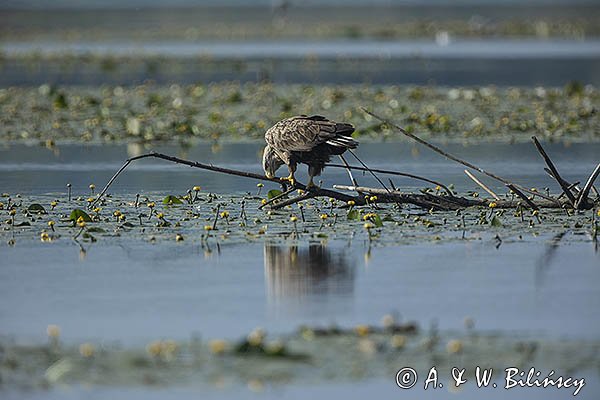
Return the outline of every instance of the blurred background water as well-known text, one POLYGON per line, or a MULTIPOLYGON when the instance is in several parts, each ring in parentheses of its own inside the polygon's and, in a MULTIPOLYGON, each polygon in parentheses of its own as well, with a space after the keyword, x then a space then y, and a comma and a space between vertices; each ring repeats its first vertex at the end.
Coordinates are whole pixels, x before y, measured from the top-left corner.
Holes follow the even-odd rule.
POLYGON ((450 3, 441 1, 378 1, 374 3, 329 1, 246 1, 206 2, 186 0, 166 3, 140 0, 124 2, 24 1, 4 1, 0 7, 1 70, 0 85, 25 85, 49 82, 64 84, 132 84, 146 81, 190 83, 227 80, 289 82, 306 82, 469 85, 482 84, 517 85, 563 85, 572 79, 597 84, 600 80, 600 10, 595 1, 463 1, 450 3))

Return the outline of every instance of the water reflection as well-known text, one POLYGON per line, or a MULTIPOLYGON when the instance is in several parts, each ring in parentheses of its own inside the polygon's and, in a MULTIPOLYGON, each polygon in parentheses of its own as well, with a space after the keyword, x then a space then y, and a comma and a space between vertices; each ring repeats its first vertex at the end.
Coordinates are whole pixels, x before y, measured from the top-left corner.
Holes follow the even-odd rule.
POLYGON ((346 296, 353 293, 354 283, 354 261, 352 255, 344 248, 332 248, 320 243, 315 243, 301 246, 275 245, 266 243, 264 247, 264 267, 268 300, 274 304, 286 299, 303 299, 315 296, 333 297, 346 296))

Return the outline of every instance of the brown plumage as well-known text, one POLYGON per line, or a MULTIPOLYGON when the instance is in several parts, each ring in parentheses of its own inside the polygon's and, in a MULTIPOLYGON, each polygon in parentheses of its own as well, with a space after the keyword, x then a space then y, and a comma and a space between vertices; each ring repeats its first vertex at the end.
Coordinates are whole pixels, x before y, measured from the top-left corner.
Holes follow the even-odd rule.
POLYGON ((321 173, 325 164, 335 155, 342 155, 346 150, 356 148, 359 143, 351 138, 355 128, 350 124, 331 121, 321 116, 295 116, 278 122, 265 133, 266 146, 263 153, 263 168, 267 177, 274 177, 276 170, 284 164, 288 166, 290 174, 288 178, 293 185, 295 172, 298 163, 308 164, 309 169, 309 186, 313 185, 312 179, 321 173))

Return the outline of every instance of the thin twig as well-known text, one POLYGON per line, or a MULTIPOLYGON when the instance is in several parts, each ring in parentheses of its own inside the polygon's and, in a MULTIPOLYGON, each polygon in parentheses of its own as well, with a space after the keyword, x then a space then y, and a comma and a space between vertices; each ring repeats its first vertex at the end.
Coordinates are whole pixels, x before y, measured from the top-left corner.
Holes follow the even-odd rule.
MULTIPOLYGON (((341 168, 348 168, 356 170, 365 171, 369 170, 378 173, 400 176, 411 178, 416 180, 420 180, 426 182, 439 186, 450 196, 454 196, 451 190, 446 186, 443 183, 416 175, 413 174, 394 171, 381 169, 371 168, 367 168, 355 166, 345 166, 337 164, 324 164, 328 167, 341 168)), ((358 186, 357 184, 353 186, 358 186)))
POLYGON ((532 136, 532 139, 538 151, 542 156, 551 172, 552 175, 559 184, 564 193, 567 197, 573 206, 575 205, 575 198, 571 191, 567 188, 569 187, 561 177, 558 171, 538 140, 535 136, 532 136))
POLYGON ((354 186, 358 186, 358 184, 352 173, 352 171, 349 164, 343 156, 343 155, 340 154, 339 157, 343 163, 348 174, 351 182, 354 186))
POLYGON ((588 179, 584 187, 580 193, 575 203, 575 209, 581 209, 583 204, 587 204, 587 199, 589 192, 592 187, 594 182, 600 173, 600 162, 594 170, 588 179))
MULTIPOLYGON (((390 190, 387 187, 380 178, 376 175, 374 171, 367 166, 356 154, 352 149, 348 149, 348 150, 357 161, 374 177, 387 192, 391 194, 390 190)), ((400 207, 400 204, 397 205, 400 207)))
MULTIPOLYGON (((571 184, 563 178, 559 177, 563 183, 564 184, 568 186, 570 190, 574 190, 577 192, 574 194, 578 194, 580 192, 580 188, 577 186, 581 183, 578 181, 576 182, 571 184)), ((550 169, 544 166, 544 170, 550 177, 555 179, 555 178, 550 169)), ((559 197, 564 196, 563 192, 559 197)))
POLYGON ((375 174, 373 170, 366 165, 356 154, 352 149, 347 150, 353 155, 353 156, 365 169, 367 171, 380 183, 383 188, 389 191, 387 187, 379 177, 375 174))
POLYGON ((217 204, 217 208, 215 213, 215 217, 213 222, 212 229, 215 230, 217 229, 217 224, 219 216, 220 206, 220 204, 217 204))
POLYGON ((361 110, 388 125, 394 128, 403 134, 436 152, 451 160, 459 163, 467 167, 477 171, 501 182, 506 185, 511 184, 523 191, 532 194, 534 194, 545 199, 559 203, 556 199, 528 189, 513 183, 504 178, 489 172, 468 162, 458 158, 444 151, 437 146, 433 145, 413 134, 408 132, 398 125, 384 118, 377 115, 361 106, 361 110))
POLYGON ((513 184, 507 184, 506 186, 512 190, 515 193, 531 207, 529 208, 531 208, 535 210, 539 210, 539 207, 530 199, 523 193, 513 184))
MULTIPOLYGON (((575 190, 575 194, 578 196, 581 191, 579 187, 580 181, 577 181, 571 184, 567 181, 563 179, 561 180, 567 185, 568 185, 569 190, 575 190)), ((591 187, 591 191, 594 193, 596 197, 600 197, 600 194, 593 184, 591 187)), ((550 177, 554 177, 553 176, 550 170, 546 167, 545 166, 544 170, 550 177)), ((557 198, 559 201, 563 195, 564 197, 564 193, 561 193, 557 198)))
MULTIPOLYGON (((579 181, 573 183, 568 186, 569 190, 573 190, 573 189, 577 190, 577 193, 579 193, 580 189, 579 191, 578 186, 580 183, 579 181)), ((559 195, 558 195, 557 199, 559 200, 564 196, 565 196, 564 192, 559 195)))
POLYGON ((467 170, 465 169, 464 171, 466 175, 470 178, 478 185, 483 189, 489 194, 497 200, 500 200, 500 197, 480 181, 471 173, 467 170))

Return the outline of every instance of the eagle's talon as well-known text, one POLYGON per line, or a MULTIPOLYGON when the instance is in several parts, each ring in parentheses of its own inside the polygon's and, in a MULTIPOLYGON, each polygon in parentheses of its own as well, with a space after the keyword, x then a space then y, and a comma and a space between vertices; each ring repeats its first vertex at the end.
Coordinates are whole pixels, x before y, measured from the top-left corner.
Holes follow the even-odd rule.
POLYGON ((297 186, 296 185, 296 181, 295 178, 293 174, 290 174, 290 176, 281 178, 282 181, 290 182, 288 183, 293 187, 297 186))

